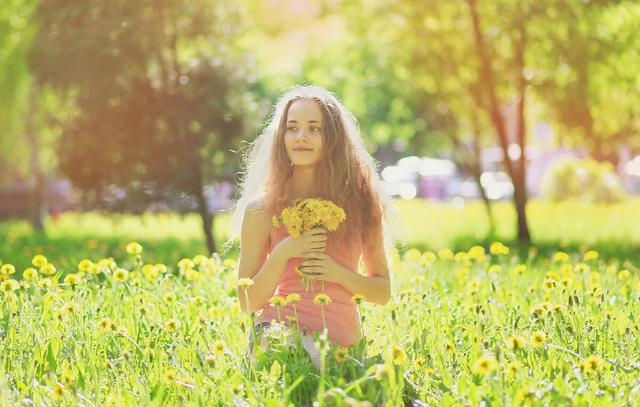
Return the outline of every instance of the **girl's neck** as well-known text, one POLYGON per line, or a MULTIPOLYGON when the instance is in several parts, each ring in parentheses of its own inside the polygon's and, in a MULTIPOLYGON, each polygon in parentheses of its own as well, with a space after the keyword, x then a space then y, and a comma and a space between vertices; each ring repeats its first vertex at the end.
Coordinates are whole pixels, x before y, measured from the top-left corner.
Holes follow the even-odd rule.
POLYGON ((291 180, 290 198, 293 200, 299 198, 307 198, 317 196, 315 174, 316 176, 315 167, 309 167, 295 166, 291 180))

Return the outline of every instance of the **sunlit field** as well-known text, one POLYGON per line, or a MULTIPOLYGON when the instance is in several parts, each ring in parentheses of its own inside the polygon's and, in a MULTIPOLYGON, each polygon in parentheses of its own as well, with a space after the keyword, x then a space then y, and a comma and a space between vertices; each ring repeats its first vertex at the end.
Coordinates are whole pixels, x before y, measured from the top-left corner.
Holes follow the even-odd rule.
MULTIPOLYGON (((360 303, 365 341, 360 348, 338 348, 315 336, 325 361, 319 372, 300 346, 283 347, 285 329, 268 330, 271 352, 260 352, 255 362, 246 356, 252 317, 239 311, 236 275, 237 247, 222 255, 205 256, 197 217, 172 215, 115 216, 67 214, 47 224, 47 237, 35 235, 23 221, 1 224, 0 351, 3 371, 0 380, 1 404, 72 405, 309 405, 316 400, 319 405, 478 405, 482 400, 493 405, 637 405, 640 400, 640 323, 635 319, 640 309, 640 284, 637 253, 640 231, 637 200, 612 207, 598 208, 576 204, 553 205, 534 201, 529 206, 532 235, 541 243, 529 248, 508 246, 515 217, 507 203, 495 206, 499 229, 490 237, 482 205, 473 203, 460 210, 432 202, 400 202, 401 215, 405 221, 408 244, 391 255, 392 300, 384 307, 360 303)), ((217 219, 216 237, 222 243, 229 218, 217 219)))

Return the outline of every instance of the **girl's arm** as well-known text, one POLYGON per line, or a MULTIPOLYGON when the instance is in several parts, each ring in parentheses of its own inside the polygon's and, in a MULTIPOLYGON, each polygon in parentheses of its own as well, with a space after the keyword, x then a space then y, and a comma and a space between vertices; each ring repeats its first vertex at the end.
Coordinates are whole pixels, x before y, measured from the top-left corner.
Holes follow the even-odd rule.
POLYGON ((354 294, 360 294, 364 296, 367 301, 382 305, 386 304, 390 297, 390 278, 387 260, 384 249, 382 233, 380 232, 376 234, 376 240, 373 250, 368 250, 363 246, 363 260, 367 276, 346 269, 340 275, 340 284, 347 290, 354 294))
POLYGON ((254 281, 254 285, 248 288, 249 307, 247 306, 244 288, 238 287, 238 296, 241 308, 245 312, 249 313, 261 309, 274 294, 280 278, 285 269, 287 260, 280 250, 274 250, 267 258, 267 248, 269 244, 269 234, 271 226, 271 220, 258 208, 256 203, 251 203, 245 212, 241 230, 241 238, 238 274, 238 279, 245 278, 250 278, 254 281))

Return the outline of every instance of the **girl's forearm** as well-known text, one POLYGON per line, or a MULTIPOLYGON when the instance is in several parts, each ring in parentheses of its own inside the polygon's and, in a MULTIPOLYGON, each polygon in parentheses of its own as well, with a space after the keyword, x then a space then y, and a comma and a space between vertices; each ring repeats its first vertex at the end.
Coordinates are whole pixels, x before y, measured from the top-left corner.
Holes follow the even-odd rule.
POLYGON ((345 268, 342 281, 339 282, 344 288, 353 294, 359 294, 364 296, 366 301, 382 305, 386 304, 390 297, 390 284, 387 278, 380 276, 366 276, 352 271, 345 268))
POLYGON ((246 299, 242 289, 239 289, 238 297, 240 302, 241 309, 245 312, 253 312, 262 308, 274 294, 280 278, 286 266, 288 260, 276 250, 268 256, 260 269, 252 279, 255 284, 248 289, 248 294, 250 307, 247 311, 246 299))

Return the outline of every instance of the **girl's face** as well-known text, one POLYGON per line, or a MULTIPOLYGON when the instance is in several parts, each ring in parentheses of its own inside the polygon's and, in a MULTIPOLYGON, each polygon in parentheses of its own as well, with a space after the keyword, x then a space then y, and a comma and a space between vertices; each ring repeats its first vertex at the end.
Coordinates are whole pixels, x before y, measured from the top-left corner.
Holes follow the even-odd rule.
POLYGON ((322 114, 319 106, 317 102, 311 99, 299 99, 291 103, 288 110, 285 135, 284 140, 287 154, 291 162, 296 166, 312 166, 316 164, 321 160, 323 151, 323 127, 322 114))

